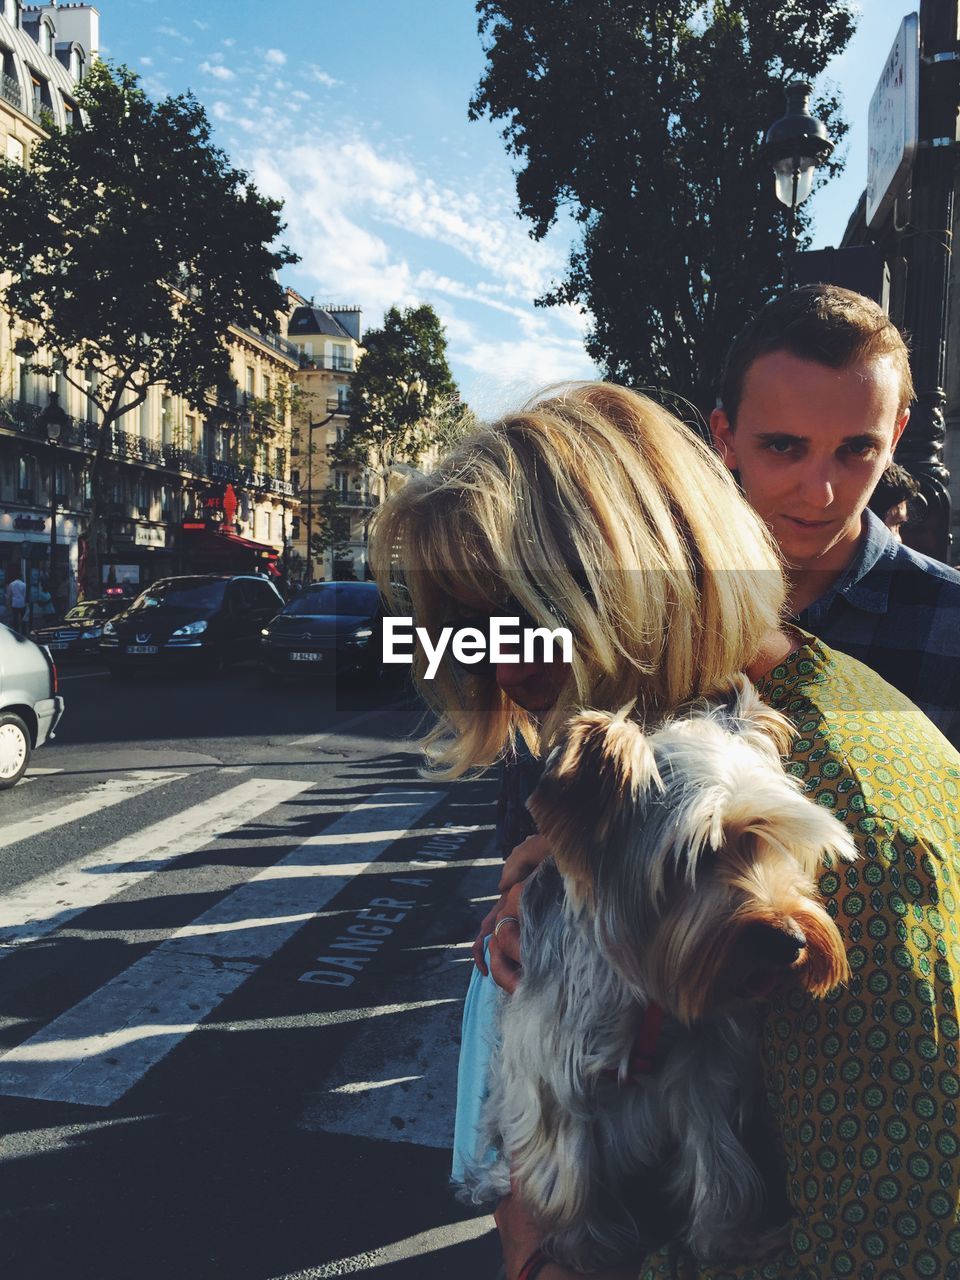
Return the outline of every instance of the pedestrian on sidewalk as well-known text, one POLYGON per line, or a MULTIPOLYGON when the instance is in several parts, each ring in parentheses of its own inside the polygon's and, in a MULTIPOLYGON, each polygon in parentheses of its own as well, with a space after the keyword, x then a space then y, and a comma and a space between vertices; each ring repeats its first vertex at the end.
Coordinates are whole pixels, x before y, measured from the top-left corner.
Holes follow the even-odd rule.
POLYGON ((6 584, 5 595, 6 602, 13 615, 13 629, 21 635, 25 634, 26 597, 27 588, 23 579, 18 573, 6 584))

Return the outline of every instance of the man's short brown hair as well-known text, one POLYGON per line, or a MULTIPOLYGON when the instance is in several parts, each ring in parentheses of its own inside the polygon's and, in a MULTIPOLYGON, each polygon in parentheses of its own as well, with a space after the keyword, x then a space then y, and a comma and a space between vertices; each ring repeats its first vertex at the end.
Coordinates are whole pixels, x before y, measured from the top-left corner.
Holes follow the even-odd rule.
POLYGON ((719 402, 731 425, 735 427, 747 371, 759 357, 780 351, 839 370, 866 358, 890 356, 898 376, 900 394, 898 420, 915 397, 905 338, 877 303, 862 294, 826 283, 800 287, 765 304, 735 340, 728 353, 721 380, 719 402))

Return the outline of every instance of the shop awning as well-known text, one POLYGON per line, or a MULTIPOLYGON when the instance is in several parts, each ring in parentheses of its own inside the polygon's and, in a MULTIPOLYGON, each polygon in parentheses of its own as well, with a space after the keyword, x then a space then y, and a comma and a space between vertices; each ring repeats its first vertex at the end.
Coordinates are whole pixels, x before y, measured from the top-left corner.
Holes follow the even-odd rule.
POLYGON ((253 569, 263 569, 275 576, 280 577, 277 562, 280 553, 272 546, 254 541, 229 530, 193 529, 184 526, 182 531, 184 552, 195 572, 210 569, 222 571, 248 572, 253 569))

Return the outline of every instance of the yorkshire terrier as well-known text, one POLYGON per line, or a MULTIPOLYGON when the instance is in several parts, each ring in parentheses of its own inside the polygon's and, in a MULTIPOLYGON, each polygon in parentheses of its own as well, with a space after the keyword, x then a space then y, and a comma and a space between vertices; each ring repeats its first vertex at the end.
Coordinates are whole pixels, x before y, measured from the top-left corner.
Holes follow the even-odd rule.
POLYGON ((783 1228, 770 1225, 771 1199, 751 1144, 765 1110, 760 1087, 759 1003, 790 982, 821 998, 849 976, 843 939, 817 895, 819 869, 855 858, 854 841, 832 813, 806 799, 780 762, 794 731, 785 717, 764 704, 746 678, 739 678, 722 704, 699 704, 648 734, 624 713, 582 712, 572 720, 527 805, 553 852, 523 891, 522 932, 523 973, 515 994, 502 1000, 499 1041, 483 1120, 494 1161, 473 1168, 464 1190, 476 1204, 487 1204, 514 1189, 545 1231, 545 1251, 559 1262, 586 1271, 637 1259, 669 1238, 680 1239, 702 1263, 755 1260, 783 1241, 783 1228))

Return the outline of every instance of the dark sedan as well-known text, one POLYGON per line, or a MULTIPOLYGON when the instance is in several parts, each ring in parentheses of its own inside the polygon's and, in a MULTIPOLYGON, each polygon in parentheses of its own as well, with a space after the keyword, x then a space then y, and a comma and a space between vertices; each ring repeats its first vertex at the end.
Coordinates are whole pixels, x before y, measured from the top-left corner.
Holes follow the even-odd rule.
POLYGON ((159 580, 142 593, 125 611, 105 625, 99 653, 114 675, 172 665, 214 672, 229 663, 256 657, 261 629, 283 606, 283 599, 268 580, 255 576, 193 575, 159 580))
POLYGON ((60 623, 44 625, 35 629, 33 637, 37 643, 47 646, 58 660, 99 656, 104 624, 128 606, 130 601, 121 597, 108 597, 99 600, 82 602, 69 609, 60 623))
POLYGON ((369 582, 344 581, 318 583, 304 589, 262 630, 261 656, 267 673, 273 677, 332 672, 379 675, 382 665, 382 608, 376 584, 369 582))

